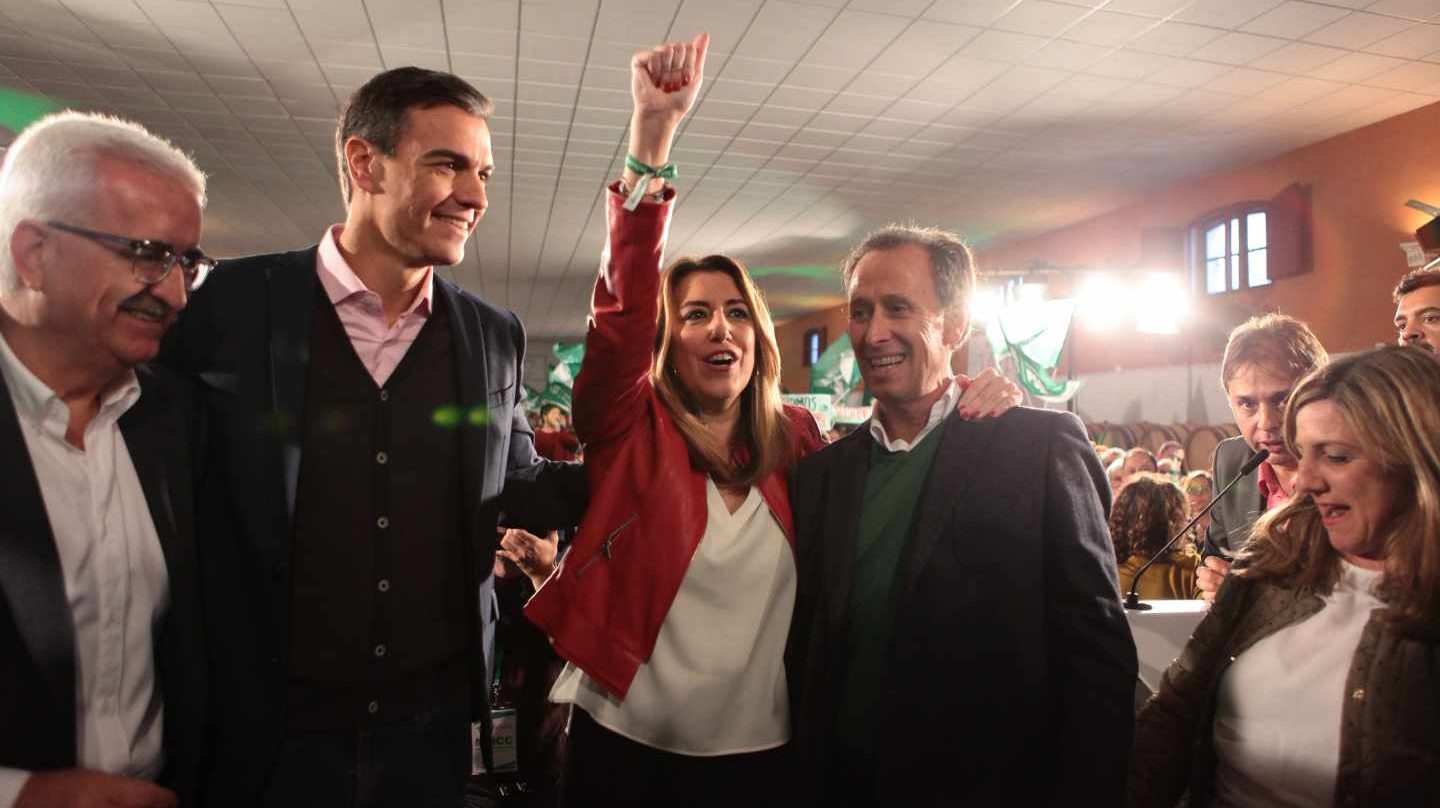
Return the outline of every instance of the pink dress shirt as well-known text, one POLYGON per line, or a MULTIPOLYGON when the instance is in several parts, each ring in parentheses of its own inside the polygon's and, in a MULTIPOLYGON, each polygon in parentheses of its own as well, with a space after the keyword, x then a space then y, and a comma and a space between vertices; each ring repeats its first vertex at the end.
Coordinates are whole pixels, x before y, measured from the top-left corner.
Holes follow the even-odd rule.
POLYGON ((1262 462, 1258 468, 1257 486, 1261 494, 1265 512, 1287 503, 1291 497, 1291 493, 1284 490, 1269 463, 1262 462))
POLYGON ((381 297, 366 287, 346 261, 338 246, 338 240, 344 225, 331 226, 320 243, 317 256, 317 275, 355 351, 377 386, 383 387, 414 341, 430 314, 433 298, 433 269, 428 269, 419 292, 410 306, 391 324, 387 322, 381 297))

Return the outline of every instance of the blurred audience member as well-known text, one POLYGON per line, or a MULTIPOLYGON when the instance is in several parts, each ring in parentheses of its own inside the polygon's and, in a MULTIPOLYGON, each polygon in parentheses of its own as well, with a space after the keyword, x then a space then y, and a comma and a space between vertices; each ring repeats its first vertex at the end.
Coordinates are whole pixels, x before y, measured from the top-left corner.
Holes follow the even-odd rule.
POLYGON ((1198 573, 1198 582, 1205 599, 1212 600, 1230 566, 1229 558, 1243 547, 1259 514, 1283 504, 1291 497, 1297 461, 1288 451, 1283 438, 1285 403, 1299 378, 1328 362, 1328 353, 1306 324, 1285 315, 1269 314, 1252 318, 1231 332, 1221 366, 1222 385, 1240 435, 1221 442, 1216 448, 1213 466, 1217 491, 1231 482, 1254 451, 1265 448, 1270 454, 1254 474, 1246 475, 1212 510, 1204 548, 1205 563, 1198 573))
POLYGON ((1173 458, 1162 458, 1157 461, 1157 472, 1170 478, 1176 482, 1182 477, 1181 465, 1179 461, 1173 458))
POLYGON ((1119 447, 1099 446, 1097 450, 1102 465, 1108 469, 1112 463, 1119 461, 1122 465, 1125 457, 1125 450, 1119 447))
POLYGON ((1109 464, 1106 470, 1109 483, 1112 492, 1112 496, 1117 496, 1120 491, 1124 486, 1127 476, 1124 470, 1124 460, 1122 458, 1114 461, 1109 464))
MULTIPOLYGON (((1169 540, 1185 526, 1189 512, 1184 494, 1167 476, 1141 472, 1131 478, 1116 498, 1109 520, 1110 531, 1119 562, 1118 573, 1121 593, 1128 592, 1136 572, 1154 557, 1169 540)), ((1139 596, 1145 600, 1194 598, 1196 593, 1195 572, 1197 557, 1191 544, 1183 539, 1141 577, 1139 596)))
POLYGON ((1440 343, 1440 269, 1419 269, 1406 274, 1396 287, 1392 296, 1396 306, 1394 318, 1398 344, 1421 348, 1434 354, 1440 343))
POLYGON ((537 453, 548 460, 561 461, 574 461, 580 446, 578 439, 568 426, 567 414, 559 405, 552 403, 543 404, 540 410, 540 425, 535 434, 535 445, 537 453))
POLYGON ((1162 461, 1170 458, 1182 467, 1185 459, 1185 454, 1183 446, 1178 442, 1174 440, 1163 442, 1156 453, 1157 460, 1162 461))
POLYGON ((1188 788, 1191 806, 1434 806, 1440 796, 1440 541, 1440 380, 1440 366, 1416 352, 1391 346, 1341 359, 1303 379, 1287 403, 1284 436, 1292 457, 1298 458, 1295 498, 1261 518, 1227 585, 1139 717, 1129 780, 1128 804, 1137 808, 1174 806, 1188 788))
MULTIPOLYGON (((1209 472, 1202 470, 1195 470, 1184 476, 1181 487, 1186 497, 1191 519, 1207 505, 1214 496, 1214 478, 1209 472)), ((1206 513, 1192 529, 1193 544, 1198 548, 1202 542, 1211 520, 1210 514, 1206 513)))
POLYGON ((1141 447, 1129 449, 1125 454, 1124 473, 1127 478, 1135 474, 1143 472, 1154 472, 1158 471, 1157 457, 1148 450, 1141 447))

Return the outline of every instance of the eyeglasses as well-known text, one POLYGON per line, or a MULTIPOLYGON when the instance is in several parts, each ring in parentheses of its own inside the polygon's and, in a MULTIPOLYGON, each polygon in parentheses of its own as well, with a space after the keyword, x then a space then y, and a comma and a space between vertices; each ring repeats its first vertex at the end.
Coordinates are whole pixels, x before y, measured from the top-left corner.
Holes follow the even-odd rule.
POLYGON ((142 283, 148 285, 156 285, 166 280, 176 265, 180 267, 188 292, 198 290, 217 262, 196 248, 177 254, 174 248, 165 242, 147 239, 135 239, 86 229, 51 220, 46 224, 55 229, 83 237, 96 242, 119 245, 130 258, 134 277, 142 283))

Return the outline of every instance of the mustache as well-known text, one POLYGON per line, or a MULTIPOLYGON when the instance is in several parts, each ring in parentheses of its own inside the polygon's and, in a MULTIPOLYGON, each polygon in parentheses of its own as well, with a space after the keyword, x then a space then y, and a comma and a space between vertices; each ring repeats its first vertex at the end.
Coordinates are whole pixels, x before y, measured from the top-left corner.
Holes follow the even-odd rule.
POLYGON ((119 305, 120 310, 132 311, 158 318, 165 318, 173 314, 173 309, 169 304, 144 291, 142 291, 122 301, 119 305))

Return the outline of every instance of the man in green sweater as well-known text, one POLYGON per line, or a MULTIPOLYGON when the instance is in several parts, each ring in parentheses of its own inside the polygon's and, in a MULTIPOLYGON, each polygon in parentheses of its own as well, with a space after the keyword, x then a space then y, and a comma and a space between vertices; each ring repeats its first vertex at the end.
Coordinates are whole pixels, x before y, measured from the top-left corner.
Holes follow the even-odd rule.
POLYGON ((876 411, 866 426, 799 463, 792 484, 799 580, 787 660, 795 742, 805 778, 801 790, 825 805, 984 805, 1119 804, 1132 736, 1135 651, 1119 601, 1107 523, 1109 485, 1079 421, 1073 415, 1017 407, 996 418, 966 421, 955 407, 961 391, 949 364, 968 332, 967 300, 975 282, 970 249, 953 233, 895 226, 871 234, 852 252, 842 268, 850 307, 850 336, 876 411))

